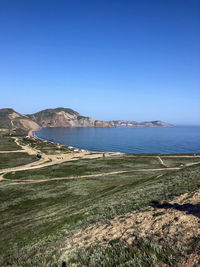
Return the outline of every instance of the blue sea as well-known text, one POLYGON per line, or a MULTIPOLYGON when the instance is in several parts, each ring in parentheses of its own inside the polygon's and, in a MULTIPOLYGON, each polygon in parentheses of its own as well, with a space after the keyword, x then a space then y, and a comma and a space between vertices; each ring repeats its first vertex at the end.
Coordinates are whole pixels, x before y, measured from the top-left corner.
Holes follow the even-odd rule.
POLYGON ((150 128, 103 128, 43 128, 34 133, 36 137, 64 145, 66 145, 84 149, 92 151, 134 153, 167 153, 165 154, 174 153, 200 153, 200 127, 196 126, 176 126, 178 127, 166 128, 162 127, 150 128))

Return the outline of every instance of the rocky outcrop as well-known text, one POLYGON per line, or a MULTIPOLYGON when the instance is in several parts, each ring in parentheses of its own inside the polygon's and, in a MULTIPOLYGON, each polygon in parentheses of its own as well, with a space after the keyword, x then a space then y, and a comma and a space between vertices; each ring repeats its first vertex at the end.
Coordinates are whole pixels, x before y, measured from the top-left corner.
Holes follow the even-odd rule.
POLYGON ((96 120, 95 123, 95 127, 100 128, 109 128, 116 127, 112 121, 106 121, 96 120))
POLYGON ((82 116, 77 112, 71 109, 63 108, 58 108, 54 109, 47 109, 31 115, 27 115, 28 117, 36 122, 42 127, 95 127, 95 120, 91 118, 82 116))

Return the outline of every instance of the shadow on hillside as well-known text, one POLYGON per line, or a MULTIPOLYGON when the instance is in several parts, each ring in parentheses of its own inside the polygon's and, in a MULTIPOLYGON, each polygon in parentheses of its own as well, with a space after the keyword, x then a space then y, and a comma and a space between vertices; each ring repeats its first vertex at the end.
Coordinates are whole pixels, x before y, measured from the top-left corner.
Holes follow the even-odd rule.
POLYGON ((156 201, 152 201, 150 205, 155 208, 171 209, 175 209, 181 211, 186 211, 187 214, 191 214, 199 218, 200 218, 200 202, 199 204, 195 204, 195 205, 189 203, 183 204, 181 205, 176 203, 172 204, 168 203, 164 203, 162 204, 156 201))

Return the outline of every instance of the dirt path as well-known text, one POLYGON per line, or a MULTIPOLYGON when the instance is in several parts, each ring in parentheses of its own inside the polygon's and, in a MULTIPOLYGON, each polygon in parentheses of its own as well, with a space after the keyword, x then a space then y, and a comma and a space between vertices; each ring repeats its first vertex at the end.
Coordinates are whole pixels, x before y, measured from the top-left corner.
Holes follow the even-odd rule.
POLYGON ((88 159, 99 158, 103 156, 101 155, 89 155, 85 152, 81 152, 77 155, 76 153, 65 154, 53 155, 43 155, 41 159, 31 163, 24 165, 12 168, 2 169, 1 168, 0 173, 8 172, 12 172, 26 170, 36 169, 48 166, 59 164, 64 162, 67 161, 82 159, 88 159))
POLYGON ((4 154, 7 153, 5 154, 10 153, 14 153, 23 152, 24 153, 26 151, 22 150, 16 150, 12 151, 0 151, 0 154, 4 154))
POLYGON ((28 164, 12 168, 2 169, 0 171, 0 181, 5 179, 3 177, 3 176, 5 173, 18 171, 22 171, 36 169, 45 167, 49 166, 63 163, 67 161, 71 161, 81 159, 88 159, 101 158, 102 156, 102 154, 87 154, 87 152, 79 152, 78 154, 76 153, 63 154, 55 155, 43 155, 42 159, 39 160, 28 164))
MULTIPOLYGON (((88 154, 88 152, 82 152, 76 153, 74 152, 66 154, 48 155, 43 154, 41 159, 31 163, 17 167, 4 169, 0 170, 0 181, 5 180, 12 182, 12 181, 15 183, 10 183, 6 185, 25 184, 47 182, 51 181, 60 180, 77 179, 81 178, 94 177, 99 177, 101 176, 119 174, 132 172, 161 171, 170 171, 182 169, 180 167, 176 167, 168 168, 164 163, 160 156, 157 156, 160 162, 165 168, 153 169, 140 169, 126 170, 104 173, 96 174, 79 176, 63 177, 57 177, 49 179, 39 180, 16 180, 6 179, 2 176, 9 172, 22 171, 36 169, 53 165, 60 164, 64 162, 69 161, 81 159, 87 159, 102 158, 103 154, 107 157, 116 155, 113 153, 104 153, 92 154, 88 154)), ((22 148, 21 152, 25 152, 31 155, 36 155, 39 151, 29 146, 26 146, 19 143, 19 139, 15 138, 16 144, 22 148)), ((195 165, 200 163, 200 162, 193 162, 185 164, 186 167, 195 165)), ((200 156, 183 156, 192 158, 196 157, 200 157, 200 156)), ((170 155, 165 157, 171 157, 170 155)))
MULTIPOLYGON (((3 186, 22 184, 31 184, 47 182, 61 180, 66 180, 77 179, 95 177, 107 176, 111 175, 127 173, 138 172, 149 172, 154 171, 152 172, 161 171, 170 171, 179 170, 182 168, 178 167, 173 167, 171 168, 150 169, 140 169, 126 170, 111 172, 103 173, 88 175, 77 176, 61 177, 56 177, 47 179, 29 180, 23 180, 9 179, 3 178, 3 174, 4 175, 7 173, 0 174, 0 180, 1 180, 9 181, 13 183, 10 183, 3 186)), ((184 166, 190 166, 197 165, 195 164, 200 164, 200 162, 196 162, 192 163, 189 163, 184 166)), ((156 176, 156 178, 157 178, 161 177, 163 174, 156 176)), ((73 160, 78 160, 76 159, 70 159, 73 160)))
MULTIPOLYGON (((159 171, 164 171, 167 169, 161 168, 163 169, 139 169, 118 171, 103 173, 87 175, 77 176, 61 177, 57 177, 46 179, 31 180, 11 179, 3 178, 3 175, 5 175, 5 173, 1 176, 0 174, 0 180, 4 180, 14 182, 6 185, 23 184, 28 184, 37 183, 54 181, 59 180, 66 180, 77 179, 95 177, 107 176, 111 175, 127 173, 136 172, 140 172, 159 171)), ((169 168, 166 170, 177 170, 180 168, 169 168)), ((163 175, 163 174, 160 175, 156 177, 157 178, 163 175)))
MULTIPOLYGON (((103 153, 100 153, 90 154, 87 152, 82 152, 76 153, 78 152, 74 152, 65 154, 48 155, 42 154, 42 158, 41 159, 31 163, 24 165, 16 167, 3 169, 0 170, 0 181, 5 179, 3 177, 4 173, 19 171, 27 170, 36 169, 49 166, 59 164, 68 161, 82 159, 88 159, 101 158, 103 157, 103 153)), ((39 151, 34 148, 20 144, 18 138, 15 138, 15 143, 23 149, 19 152, 24 152, 29 154, 30 155, 36 155, 39 151)), ((107 158, 108 157, 113 155, 114 154, 108 153, 104 153, 107 158)), ((6 151, 6 153, 11 153, 11 151, 6 151)))
MULTIPOLYGON (((0 173, 8 172, 25 170, 34 169, 40 168, 53 165, 62 163, 66 161, 68 161, 80 159, 86 159, 101 158, 103 155, 103 153, 89 154, 85 151, 86 152, 81 152, 77 153, 77 152, 59 154, 51 155, 47 155, 43 153, 42 152, 42 157, 40 160, 24 165, 12 168, 2 169, 1 168, 0 173)), ((18 138, 15 138, 15 143, 23 149, 19 151, 21 152, 25 152, 29 154, 30 155, 35 155, 39 152, 41 152, 39 150, 31 147, 32 146, 24 145, 20 144, 18 138)), ((110 153, 105 153, 106 158, 107 157, 113 155, 110 153)), ((7 151, 3 153, 9 153, 12 151, 7 151)))
MULTIPOLYGON (((130 155, 130 157, 154 157, 158 158, 158 159, 162 165, 167 167, 165 163, 164 163, 162 158, 192 158, 200 158, 200 155, 195 155, 196 154, 192 155, 162 155, 158 156, 150 155, 130 155)), ((30 147, 32 146, 27 145, 23 145, 19 143, 19 140, 16 136, 14 139, 16 143, 20 148, 21 146, 21 150, 7 151, 0 151, 0 153, 10 153, 25 152, 29 154, 30 155, 34 155, 38 153, 39 151, 40 150, 30 147)), ((119 153, 107 153, 99 152, 99 157, 102 157, 105 153, 105 156, 119 156, 119 153)), ((32 131, 30 131, 29 134, 29 136, 33 136, 32 133, 32 131)), ((65 155, 67 154, 58 154, 61 156, 65 155)), ((80 152, 79 154, 75 154, 79 156, 80 156, 80 152)), ((97 153, 93 153, 96 155, 97 155, 97 153)), ((43 154, 44 155, 47 157, 47 155, 43 154)), ((122 153, 120 153, 120 154, 124 154, 122 153)), ((84 152, 87 153, 89 152, 84 152)))
POLYGON ((196 154, 192 155, 163 155, 159 157, 166 158, 175 158, 173 157, 178 158, 200 158, 200 155, 194 155, 196 154))
POLYGON ((200 158, 200 155, 194 155, 196 154, 192 155, 162 155, 158 156, 152 155, 142 155, 138 154, 140 155, 132 155, 128 156, 127 154, 127 157, 139 157, 143 158, 141 157, 154 158, 152 157, 156 158, 154 157, 158 158, 156 157, 167 158, 200 158))
POLYGON ((167 165, 165 164, 160 156, 157 157, 161 164, 162 165, 165 167, 167 167, 167 165))
POLYGON ((14 140, 16 144, 20 147, 22 148, 20 150, 4 151, 0 151, 0 153, 4 154, 4 153, 8 154, 6 153, 14 153, 23 152, 23 153, 25 152, 29 154, 30 155, 32 155, 38 152, 35 150, 35 149, 28 146, 23 145, 19 143, 19 139, 15 137, 14 140))
POLYGON ((15 140, 16 144, 22 148, 22 150, 30 155, 34 155, 38 153, 39 150, 36 149, 31 147, 32 146, 27 145, 23 145, 19 143, 19 139, 17 138, 15 138, 15 140))

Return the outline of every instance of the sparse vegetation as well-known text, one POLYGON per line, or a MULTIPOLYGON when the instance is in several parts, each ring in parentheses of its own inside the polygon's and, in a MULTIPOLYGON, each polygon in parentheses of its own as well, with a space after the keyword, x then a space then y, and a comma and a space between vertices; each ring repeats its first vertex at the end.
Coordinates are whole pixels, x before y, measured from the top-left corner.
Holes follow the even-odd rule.
POLYGON ((185 256, 187 250, 181 247, 172 246, 166 242, 164 243, 156 243, 149 239, 142 238, 136 240, 131 244, 117 240, 119 242, 112 242, 108 247, 97 245, 96 246, 71 252, 66 259, 67 265, 68 266, 107 266, 113 267, 118 266, 139 266, 146 267, 163 266, 160 264, 165 264, 168 266, 176 266, 182 256, 185 256))

